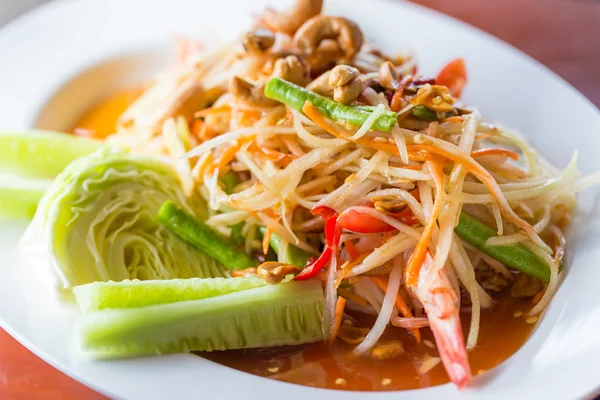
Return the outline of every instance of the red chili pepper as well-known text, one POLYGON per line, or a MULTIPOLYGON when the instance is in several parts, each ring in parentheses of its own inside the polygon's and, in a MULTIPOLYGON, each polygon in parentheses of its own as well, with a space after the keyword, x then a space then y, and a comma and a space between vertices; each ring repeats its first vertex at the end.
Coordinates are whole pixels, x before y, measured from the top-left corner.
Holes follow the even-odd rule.
POLYGON ((331 257, 332 251, 330 247, 325 247, 323 253, 314 261, 302 270, 299 274, 295 276, 294 280, 303 280, 311 278, 318 274, 327 264, 331 257))
POLYGON ((319 206, 312 210, 312 215, 320 215, 325 222, 325 229, 326 245, 322 254, 312 263, 309 261, 308 265, 293 279, 298 280, 303 280, 308 279, 318 274, 328 263, 333 253, 333 248, 336 248, 340 240, 342 229, 337 222, 338 216, 337 212, 329 207, 323 206, 319 206))

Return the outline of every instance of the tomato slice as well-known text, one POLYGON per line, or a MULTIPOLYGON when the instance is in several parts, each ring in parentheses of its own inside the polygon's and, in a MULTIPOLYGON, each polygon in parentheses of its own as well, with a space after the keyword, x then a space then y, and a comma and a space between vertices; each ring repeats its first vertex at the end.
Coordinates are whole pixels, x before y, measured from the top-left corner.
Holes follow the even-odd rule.
POLYGON ((342 228, 353 232, 362 233, 374 233, 389 232, 395 230, 395 228, 379 219, 352 209, 342 212, 338 218, 338 223, 342 228))
POLYGON ((453 60, 443 67, 436 78, 436 84, 448 87, 452 96, 456 98, 460 98, 463 89, 467 81, 467 75, 465 61, 461 58, 453 60))
MULTIPOLYGON (((350 231, 360 233, 381 233, 394 231, 396 228, 379 219, 350 208, 340 214, 337 220, 339 227, 350 231)), ((417 218, 408 207, 401 211, 396 213, 387 213, 392 217, 403 223, 410 225, 414 225, 419 222, 417 218)), ((373 209, 374 206, 372 202, 368 202, 362 205, 373 209)))

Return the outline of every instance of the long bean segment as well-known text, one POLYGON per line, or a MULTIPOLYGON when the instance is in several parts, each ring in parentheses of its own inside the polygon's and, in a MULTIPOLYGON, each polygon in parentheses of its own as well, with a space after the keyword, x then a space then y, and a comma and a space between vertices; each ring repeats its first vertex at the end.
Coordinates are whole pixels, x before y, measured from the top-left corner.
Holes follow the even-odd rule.
POLYGON ((159 210, 157 217, 159 222, 181 239, 219 262, 231 270, 244 269, 257 266, 257 262, 249 255, 226 238, 222 236, 207 225, 200 222, 185 212, 172 201, 166 201, 159 210))
MULTIPOLYGON (((375 107, 367 106, 350 106, 339 103, 287 81, 277 77, 272 77, 266 85, 264 91, 265 95, 269 98, 281 102, 298 111, 300 111, 307 100, 312 104, 322 113, 329 118, 342 123, 347 123, 356 127, 362 126, 369 117, 373 111, 375 107)), ((372 128, 374 130, 389 132, 397 121, 397 114, 391 111, 384 111, 382 115, 373 123, 372 128)))
MULTIPOLYGON (((304 268, 306 264, 311 257, 309 253, 304 250, 299 248, 292 244, 288 244, 287 249, 285 256, 286 263, 302 268, 304 268)), ((279 235, 275 233, 271 233, 270 238, 269 244, 272 249, 275 253, 279 254, 282 239, 279 235)), ((260 230, 264 236, 266 229, 262 226, 260 230)))
POLYGON ((550 276, 550 268, 543 259, 521 245, 511 245, 491 246, 486 244, 487 240, 491 237, 497 236, 496 232, 467 213, 462 212, 460 216, 459 222, 455 229, 456 234, 461 238, 479 250, 510 267, 537 278, 545 282, 549 282, 550 276))

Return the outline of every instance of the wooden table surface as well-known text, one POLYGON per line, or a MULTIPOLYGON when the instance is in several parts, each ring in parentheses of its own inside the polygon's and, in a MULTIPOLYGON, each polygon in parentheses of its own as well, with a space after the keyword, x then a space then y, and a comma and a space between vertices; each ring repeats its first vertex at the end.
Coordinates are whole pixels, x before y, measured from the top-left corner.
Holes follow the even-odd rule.
MULTIPOLYGON (((435 9, 471 24, 502 39, 532 56, 563 77, 597 105, 600 105, 600 0, 499 0, 494 2, 477 0, 412 0, 416 3, 435 9)), ((99 399, 103 397, 61 373, 28 351, 0 328, 0 400, 38 400, 99 399)), ((0 25, 41 3, 46 0, 0 0, 0 25)))

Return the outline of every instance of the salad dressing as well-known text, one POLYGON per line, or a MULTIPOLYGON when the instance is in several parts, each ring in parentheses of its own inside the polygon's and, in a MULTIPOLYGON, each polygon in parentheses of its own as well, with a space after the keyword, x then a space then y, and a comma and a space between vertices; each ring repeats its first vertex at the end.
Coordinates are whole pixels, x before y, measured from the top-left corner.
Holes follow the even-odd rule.
POLYGON ((74 131, 82 133, 86 136, 91 136, 97 138, 104 138, 115 132, 118 119, 123 113, 144 91, 146 87, 136 87, 122 90, 106 98, 86 113, 83 116, 75 125, 74 131))
MULTIPOLYGON (((382 337, 382 341, 401 340, 405 351, 393 360, 377 361, 368 356, 358 357, 353 356, 352 351, 354 347, 339 340, 331 347, 326 344, 316 344, 298 348, 245 350, 204 353, 198 353, 203 357, 238 370, 287 382, 324 388, 365 391, 381 391, 415 389, 439 385, 450 382, 441 361, 426 373, 418 373, 424 361, 439 356, 434 344, 433 336, 429 328, 421 328, 422 336, 422 343, 417 343, 407 330, 389 326, 382 337)), ((469 360, 474 375, 482 373, 500 364, 517 351, 525 342, 536 325, 527 322, 527 311, 533 306, 530 299, 515 299, 506 291, 502 294, 496 297, 497 302, 491 310, 482 309, 479 340, 477 345, 469 354, 469 360)), ((375 319, 359 314, 352 314, 357 326, 371 327, 375 319)), ((470 314, 464 311, 461 315, 463 330, 466 334, 469 328, 470 314)))

